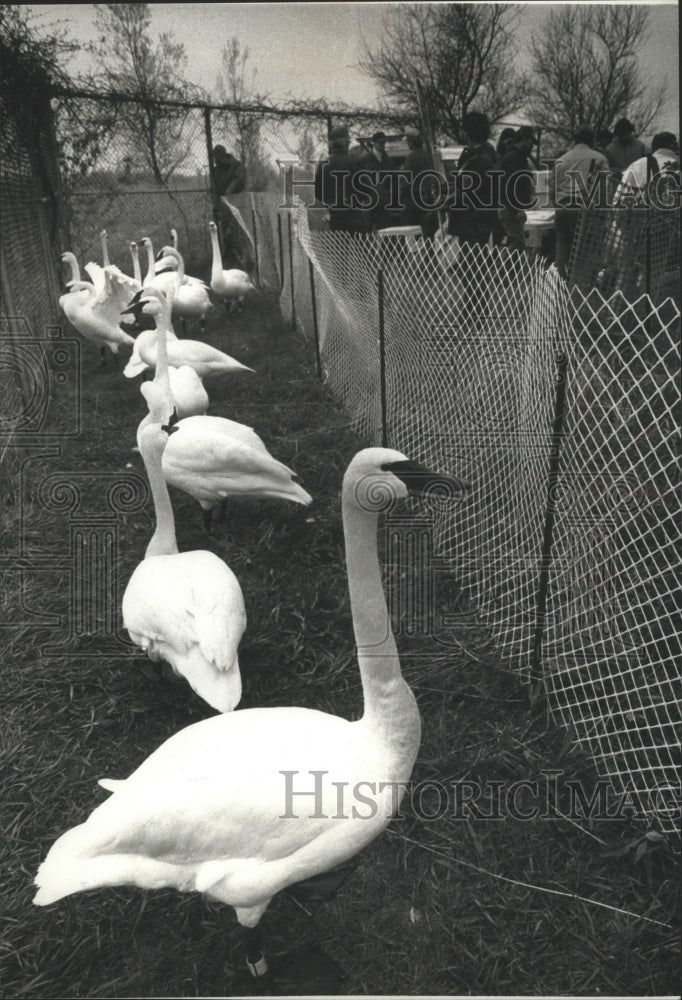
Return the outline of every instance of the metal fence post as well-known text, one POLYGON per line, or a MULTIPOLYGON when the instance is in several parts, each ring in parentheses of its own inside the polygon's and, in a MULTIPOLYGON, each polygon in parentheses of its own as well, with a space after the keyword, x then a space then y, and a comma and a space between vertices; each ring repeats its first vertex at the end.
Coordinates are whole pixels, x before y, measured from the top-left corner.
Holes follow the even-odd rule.
POLYGON ((385 342, 384 283, 384 273, 383 268, 379 268, 377 273, 378 277, 378 307, 379 329, 379 363, 380 381, 381 415, 382 447, 388 447, 387 408, 386 358, 385 342))
POLYGON ((295 288, 293 262, 293 248, 292 221, 291 210, 288 213, 288 241, 289 247, 290 269, 291 294, 292 328, 295 329, 297 324, 296 318, 295 299, 295 288))
POLYGON ((278 239, 279 261, 279 273, 282 289, 284 285, 284 256, 283 243, 282 222, 281 211, 278 209, 277 218, 277 231, 278 239))
POLYGON ((259 252, 256 214, 255 209, 252 205, 251 213, 252 217, 253 240, 254 244, 255 264, 255 274, 257 283, 260 283, 260 275, 259 252))
POLYGON ((312 260, 308 259, 311 294, 311 299, 315 350, 317 374, 321 380, 323 376, 319 336, 319 332, 316 303, 316 296, 314 276, 314 268, 312 260))
POLYGON ((568 351, 558 350, 556 356, 556 390, 547 485, 545 519, 540 567, 537 585, 536 618, 531 659, 531 672, 534 680, 542 679, 542 649, 546 626, 546 610, 554 534, 556 492, 561 460, 561 447, 565 415, 568 363, 568 351))

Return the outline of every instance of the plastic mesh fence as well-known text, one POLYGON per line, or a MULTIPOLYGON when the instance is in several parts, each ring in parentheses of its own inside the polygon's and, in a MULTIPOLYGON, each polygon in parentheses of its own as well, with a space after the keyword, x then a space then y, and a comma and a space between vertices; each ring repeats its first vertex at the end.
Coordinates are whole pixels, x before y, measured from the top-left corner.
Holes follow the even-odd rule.
POLYGON ((305 208, 291 213, 292 247, 281 298, 282 308, 311 338, 317 329, 324 374, 359 432, 369 443, 380 444, 384 428, 389 445, 435 468, 466 478, 475 485, 467 504, 441 516, 436 528, 437 549, 466 584, 505 661, 525 679, 536 665, 544 534, 549 513, 554 520, 540 667, 554 713, 574 733, 618 791, 628 792, 640 813, 669 831, 678 828, 680 649, 676 570, 679 561, 677 435, 679 419, 679 310, 671 299, 656 306, 647 296, 630 305, 620 293, 607 300, 597 290, 569 292, 554 269, 503 249, 464 247, 310 231, 305 208), (382 425, 377 272, 383 271, 386 391, 385 429, 382 425), (561 434, 556 434, 557 379, 564 379, 561 434))
POLYGON ((581 214, 571 252, 569 279, 584 290, 597 287, 607 299, 619 290, 628 301, 633 301, 643 294, 647 294, 653 302, 659 303, 672 296, 680 305, 680 219, 679 206, 674 210, 657 209, 650 207, 623 204, 609 209, 584 209, 581 214))

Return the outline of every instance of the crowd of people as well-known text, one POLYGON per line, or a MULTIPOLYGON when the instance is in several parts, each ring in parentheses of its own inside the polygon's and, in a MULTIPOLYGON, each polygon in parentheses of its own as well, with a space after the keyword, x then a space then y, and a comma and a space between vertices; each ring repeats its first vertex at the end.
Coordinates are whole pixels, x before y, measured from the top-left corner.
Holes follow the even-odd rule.
MULTIPOLYGON (((314 181, 316 203, 327 208, 330 230, 351 233, 366 233, 396 226, 419 227, 423 238, 431 240, 439 230, 466 243, 503 245, 513 250, 526 250, 527 211, 536 205, 534 173, 541 166, 532 154, 537 141, 532 127, 504 128, 495 147, 491 142, 491 125, 486 115, 473 110, 464 116, 462 126, 466 143, 449 182, 439 173, 418 129, 409 127, 404 134, 407 151, 401 162, 387 153, 388 136, 380 130, 351 149, 348 127, 339 124, 329 132, 329 157, 317 166, 314 181)), ((550 198, 555 210, 555 258, 560 273, 565 276, 580 211, 587 204, 608 206, 643 192, 654 176, 676 167, 679 189, 679 153, 676 135, 668 132, 657 133, 653 138, 650 156, 629 119, 620 118, 611 131, 582 125, 575 130, 571 147, 555 161, 550 173, 550 198)), ((214 179, 217 196, 245 189, 244 166, 221 146, 214 147, 214 179)))

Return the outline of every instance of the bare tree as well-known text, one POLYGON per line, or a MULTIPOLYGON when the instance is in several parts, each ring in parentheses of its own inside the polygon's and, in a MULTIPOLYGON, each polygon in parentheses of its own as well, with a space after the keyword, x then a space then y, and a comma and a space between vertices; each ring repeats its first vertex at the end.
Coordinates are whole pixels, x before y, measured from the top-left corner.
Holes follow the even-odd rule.
POLYGON ((389 108, 419 118, 440 121, 442 131, 457 138, 461 130, 461 119, 472 108, 486 113, 493 123, 519 112, 525 101, 525 80, 514 68, 515 51, 512 41, 512 29, 519 12, 515 4, 393 4, 388 22, 378 48, 366 46, 361 68, 379 85, 389 108))
POLYGON ((99 69, 90 82, 96 87, 130 97, 132 102, 123 106, 122 121, 126 140, 131 150, 142 151, 157 182, 165 184, 173 173, 186 161, 189 153, 189 143, 182 133, 188 110, 162 102, 182 101, 187 102, 199 96, 199 89, 186 82, 183 77, 187 61, 183 44, 175 42, 171 33, 162 33, 154 44, 149 32, 151 21, 150 4, 96 4, 96 27, 99 37, 90 47, 99 69))
POLYGON ((274 170, 267 166, 263 152, 261 128, 264 120, 262 115, 239 110, 240 105, 264 104, 268 98, 256 90, 257 71, 248 69, 250 54, 248 47, 242 47, 238 38, 232 37, 224 46, 222 54, 222 71, 218 74, 217 90, 222 102, 233 106, 233 110, 219 116, 227 133, 233 136, 238 158, 243 162, 247 172, 249 190, 263 190, 274 177, 274 170))
POLYGON ((648 11, 643 5, 564 5, 551 10, 538 36, 532 39, 531 48, 534 77, 529 92, 528 114, 558 145, 571 138, 577 126, 586 122, 596 129, 610 128, 617 118, 627 115, 638 132, 644 131, 656 117, 665 99, 666 86, 651 87, 638 68, 637 57, 647 36, 648 11))

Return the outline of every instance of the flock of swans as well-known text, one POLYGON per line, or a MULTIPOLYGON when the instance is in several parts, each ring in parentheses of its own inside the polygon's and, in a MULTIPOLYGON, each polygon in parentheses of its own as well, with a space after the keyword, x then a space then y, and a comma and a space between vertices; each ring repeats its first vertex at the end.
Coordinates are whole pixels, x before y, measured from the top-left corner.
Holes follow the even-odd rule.
MULTIPOLYGON (((44 906, 77 892, 118 885, 198 891, 233 907, 244 931, 247 966, 263 988, 275 985, 261 946, 260 919, 274 896, 287 887, 342 866, 386 828, 405 791, 420 744, 421 724, 415 697, 403 677, 384 596, 377 544, 377 518, 387 504, 437 487, 458 496, 469 484, 427 471, 393 449, 371 447, 358 452, 344 473, 341 496, 350 602, 365 709, 358 722, 299 706, 238 709, 242 687, 237 651, 246 626, 245 600, 237 577, 221 558, 209 551, 179 552, 168 483, 194 496, 208 515, 229 496, 275 497, 303 504, 313 501, 286 466, 274 459, 254 430, 229 419, 206 414, 208 400, 202 379, 245 367, 200 342, 176 338, 171 319, 191 307, 199 320, 208 289, 201 283, 188 285, 178 247, 164 247, 156 261, 150 241, 143 240, 149 260, 146 279, 128 278, 110 264, 103 235, 104 265, 85 265, 92 284, 82 282, 75 257, 63 255, 71 269, 70 290, 60 301, 65 315, 84 336, 115 354, 122 343, 133 346, 124 374, 132 377, 149 368, 155 375, 139 385, 148 410, 136 433, 154 504, 155 528, 143 558, 130 578, 122 602, 123 622, 133 642, 153 660, 167 662, 218 714, 173 734, 127 778, 99 780, 110 796, 83 823, 61 835, 37 871, 35 903, 44 906), (284 774, 298 774, 308 789, 313 772, 325 774, 319 801, 288 812, 284 774), (370 782, 375 794, 372 815, 351 810, 339 818, 338 787, 352 789, 370 782), (150 325, 134 338, 119 327, 123 315, 131 317, 132 329, 150 325)), ((230 272, 221 270, 216 229, 211 223, 214 256, 210 289, 220 297, 238 299, 249 291, 243 278, 231 285, 230 272)))

